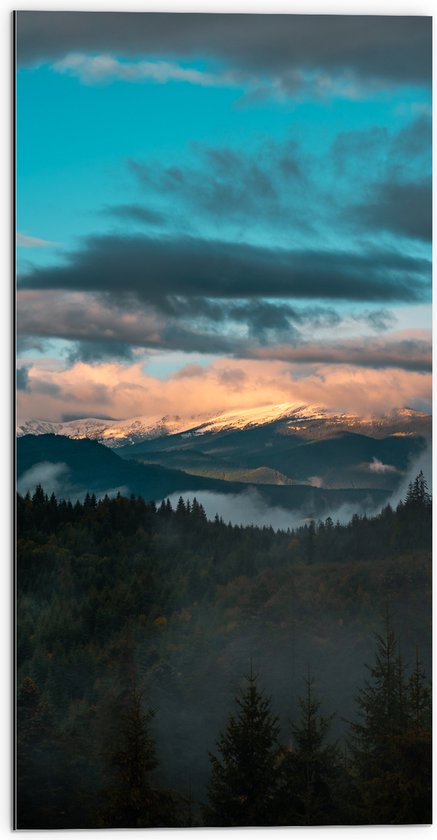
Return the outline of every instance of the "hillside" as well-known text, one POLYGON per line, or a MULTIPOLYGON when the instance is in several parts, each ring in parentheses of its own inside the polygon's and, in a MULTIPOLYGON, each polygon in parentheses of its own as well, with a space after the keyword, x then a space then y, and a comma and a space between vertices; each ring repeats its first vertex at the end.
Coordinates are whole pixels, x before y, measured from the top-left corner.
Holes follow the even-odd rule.
MULTIPOLYGON (((140 499, 86 499, 83 505, 55 502, 38 489, 32 497, 18 499, 18 679, 25 716, 33 707, 37 713, 23 747, 26 760, 19 772, 27 791, 39 791, 35 803, 28 802, 26 816, 41 828, 102 826, 99 808, 105 800, 108 747, 121 725, 120 710, 132 679, 156 714, 151 724, 161 768, 154 786, 172 788, 172 803, 185 802, 181 813, 166 806, 166 825, 187 824, 188 784, 199 821, 198 803, 205 801, 209 768, 208 749, 213 751, 243 677, 252 661, 264 689, 272 696, 284 743, 289 737, 290 719, 298 717, 302 679, 310 667, 325 715, 336 713, 331 736, 343 739, 357 713, 353 699, 369 675, 363 665, 374 657, 374 632, 379 633, 388 604, 408 674, 414 665, 417 645, 427 675, 431 666, 431 511, 427 498, 386 509, 374 519, 356 517, 344 528, 329 522, 280 533, 267 529, 230 527, 218 520, 209 524, 200 505, 179 505, 175 512, 165 503, 157 510, 140 499)), ((355 819, 344 812, 343 821, 355 819)), ((422 755, 422 770, 428 760, 422 755)))
POLYGON ((18 487, 21 492, 33 491, 38 482, 62 497, 75 499, 92 492, 101 497, 119 492, 124 495, 140 495, 144 498, 158 500, 176 494, 190 495, 204 493, 216 494, 220 497, 230 494, 236 498, 252 490, 265 506, 301 512, 302 518, 333 515, 343 505, 354 505, 356 509, 374 508, 383 503, 389 496, 389 489, 324 489, 301 483, 280 484, 228 481, 178 470, 156 464, 141 464, 132 459, 124 459, 114 451, 94 441, 86 440, 73 440, 63 436, 47 435, 33 436, 29 435, 17 439, 17 469, 18 487))

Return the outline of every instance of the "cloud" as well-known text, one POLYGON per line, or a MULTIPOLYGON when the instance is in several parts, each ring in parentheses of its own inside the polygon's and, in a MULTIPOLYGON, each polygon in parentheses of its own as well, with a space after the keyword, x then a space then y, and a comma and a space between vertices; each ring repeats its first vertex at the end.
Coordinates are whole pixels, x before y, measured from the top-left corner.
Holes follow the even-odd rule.
POLYGON ((191 364, 183 366, 180 370, 176 371, 173 378, 176 379, 197 379, 206 373, 206 369, 202 366, 197 364, 191 364))
POLYGON ((162 161, 129 159, 126 164, 142 190, 165 206, 169 225, 188 231, 188 218, 194 231, 197 226, 210 231, 217 237, 241 239, 248 235, 283 242, 290 242, 290 231, 294 232, 296 242, 319 242, 321 251, 325 244, 342 238, 351 243, 351 250, 362 245, 359 238, 355 243, 351 240, 352 222, 358 236, 367 235, 370 240, 383 239, 386 229, 400 236, 417 234, 427 240, 431 223, 430 181, 423 174, 431 170, 429 120, 422 118, 409 122, 395 133, 384 126, 371 126, 364 129, 339 133, 332 144, 322 153, 304 147, 297 141, 295 128, 284 140, 260 139, 253 148, 244 150, 222 146, 210 146, 196 141, 175 163, 163 165, 162 161), (373 182, 369 184, 369 171, 373 182))
POLYGON ((354 220, 357 226, 378 230, 384 229, 405 236, 431 242, 432 238, 432 181, 430 177, 419 181, 406 183, 394 182, 382 182, 373 186, 373 194, 371 200, 346 211, 348 218, 354 220))
POLYGON ((69 53, 66 57, 52 64, 53 70, 58 73, 71 75, 78 78, 83 84, 101 84, 116 81, 126 81, 130 82, 153 81, 161 84, 171 81, 175 81, 207 87, 226 86, 236 84, 229 73, 216 74, 200 71, 194 68, 185 67, 172 62, 158 61, 121 61, 108 54, 101 54, 92 56, 81 53, 69 53))
POLYGON ((298 156, 288 158, 288 170, 285 165, 287 159, 285 149, 272 149, 273 143, 265 144, 256 150, 256 154, 246 154, 229 149, 205 147, 197 143, 192 146, 196 157, 196 166, 181 164, 164 167, 156 161, 144 163, 133 159, 128 160, 128 167, 139 183, 149 193, 152 189, 160 198, 165 197, 172 202, 176 200, 198 212, 222 223, 225 217, 228 225, 230 220, 240 220, 260 218, 278 222, 292 219, 297 226, 304 228, 309 225, 301 203, 299 215, 295 204, 302 195, 303 185, 300 180, 298 156), (286 199, 279 194, 291 185, 293 189, 293 202, 289 194, 286 199))
POLYGON ((388 473, 396 473, 400 471, 397 468, 389 464, 385 464, 378 459, 374 457, 369 465, 368 464, 368 469, 372 472, 385 474, 388 473))
POLYGON ((29 367, 25 366, 17 367, 16 374, 16 384, 17 390, 25 391, 29 389, 29 367))
POLYGON ((388 502, 392 507, 396 507, 399 502, 405 500, 408 490, 410 482, 413 482, 421 470, 423 473, 430 492, 432 492, 432 467, 433 461, 431 445, 429 441, 426 449, 416 458, 411 460, 408 471, 403 480, 398 486, 388 502))
POLYGON ((167 220, 166 215, 155 210, 136 204, 124 204, 106 207, 103 212, 109 215, 115 216, 121 219, 136 221, 148 225, 161 226, 165 225, 167 220))
POLYGON ((88 237, 80 250, 66 254, 65 263, 57 266, 35 267, 18 279, 19 289, 63 289, 73 291, 102 292, 122 300, 129 292, 167 312, 173 297, 224 299, 232 300, 263 297, 287 299, 321 299, 378 302, 401 301, 408 302, 424 300, 429 289, 430 265, 428 260, 392 250, 375 249, 368 253, 355 253, 333 250, 268 248, 241 243, 200 239, 193 237, 105 236, 88 237))
POLYGON ((41 462, 34 465, 28 470, 18 479, 17 486, 18 492, 23 495, 29 492, 33 493, 37 485, 41 485, 47 494, 55 493, 56 496, 65 485, 67 481, 69 470, 67 464, 63 463, 41 462))
POLYGON ((397 322, 395 317, 388 309, 377 309, 379 310, 367 311, 353 314, 352 316, 354 320, 367 322, 375 331, 382 332, 392 327, 397 322))
MULTIPOLYGON (((331 340, 331 330, 348 323, 348 312, 343 312, 341 316, 332 308, 319 305, 297 307, 286 303, 276 304, 256 299, 243 302, 218 302, 216 307, 195 299, 167 313, 137 300, 125 301, 121 308, 112 296, 62 292, 54 296, 48 290, 19 292, 17 325, 21 334, 50 336, 71 341, 70 347, 64 352, 70 364, 77 361, 98 362, 109 358, 131 361, 139 349, 169 351, 193 352, 247 359, 254 358, 276 359, 300 365, 329 364, 343 364, 373 367, 398 367, 407 370, 429 371, 431 366, 431 345, 427 330, 388 333, 377 337, 368 336, 331 340), (315 329, 324 330, 316 343, 313 338, 315 329)), ((361 322, 382 333, 394 320, 383 310, 365 311, 361 314, 355 311, 349 316, 356 335, 356 324, 361 322)))
POLYGON ((430 116, 426 114, 422 114, 411 122, 406 124, 397 134, 393 140, 392 151, 396 157, 400 157, 404 162, 421 157, 426 156, 431 164, 432 144, 432 121, 430 116))
MULTIPOLYGON (((70 470, 67 464, 58 462, 41 462, 34 465, 20 476, 17 482, 17 490, 22 496, 28 492, 33 493, 39 484, 47 495, 54 493, 58 499, 63 498, 73 501, 83 500, 90 488, 82 488, 71 483, 71 477, 70 470)), ((115 497, 119 493, 126 496, 130 493, 129 487, 123 486, 95 490, 94 494, 98 500, 104 496, 115 497)))
MULTIPOLYGON (((278 507, 271 507, 266 504, 257 490, 252 488, 239 494, 224 494, 207 491, 196 492, 195 497, 200 504, 204 507, 207 518, 211 520, 217 515, 223 519, 225 523, 229 522, 235 525, 266 527, 271 527, 277 530, 287 530, 305 524, 305 514, 300 511, 291 511, 278 507)), ((193 497, 192 491, 173 494, 169 497, 173 508, 175 509, 181 494, 185 501, 189 499, 191 504, 193 497)))
POLYGON ((432 368, 432 349, 430 340, 408 336, 399 336, 395 334, 383 340, 379 339, 364 339, 360 341, 352 340, 334 343, 314 343, 304 342, 295 347, 285 346, 279 346, 264 348, 259 348, 253 351, 253 358, 268 358, 302 364, 321 364, 352 365, 377 369, 390 368, 399 368, 404 370, 420 372, 430 372, 432 368))
POLYGON ((97 54, 103 52, 136 59, 148 55, 153 59, 173 56, 195 58, 202 54, 215 63, 227 64, 235 73, 256 78, 270 77, 283 89, 295 89, 304 73, 315 73, 321 86, 329 84, 331 80, 345 77, 350 87, 359 78, 371 84, 430 84, 432 53, 431 48, 432 22, 430 17, 335 15, 188 14, 89 12, 49 12, 19 11, 17 15, 17 54, 19 63, 26 65, 59 59, 72 52, 97 54))
MULTIPOLYGON (((29 417, 59 420, 69 409, 86 418, 104 414, 117 419, 142 415, 153 416, 184 414, 191 415, 290 402, 303 405, 314 404, 338 412, 344 411, 368 416, 377 413, 384 413, 401 406, 412 406, 430 410, 431 374, 392 368, 375 369, 343 364, 319 364, 302 371, 302 365, 267 359, 227 359, 215 361, 197 371, 191 367, 188 387, 186 378, 176 374, 165 379, 159 379, 145 372, 142 360, 132 364, 109 362, 94 364, 78 362, 72 366, 59 370, 56 361, 50 370, 47 359, 35 361, 29 372, 31 391, 20 391, 17 395, 18 423, 29 417), (59 394, 40 393, 47 384, 58 385, 59 394), (298 379, 295 374, 299 371, 303 373, 298 379)), ((181 369, 190 363, 190 356, 180 356, 181 369)))
POLYGON ((83 353, 91 357, 93 350, 100 358, 104 353, 111 354, 115 348, 126 358, 131 354, 131 345, 149 346, 153 347, 160 346, 160 335, 165 323, 162 318, 133 304, 121 310, 103 295, 100 299, 93 295, 81 293, 64 293, 53 296, 47 291, 27 291, 18 293, 17 304, 17 324, 20 334, 30 336, 55 337, 81 342, 83 353))
POLYGON ((27 235, 21 232, 17 232, 16 239, 16 243, 18 247, 31 248, 40 248, 53 247, 59 245, 59 243, 27 235))
POLYGON ((75 342, 68 352, 67 356, 69 364, 73 364, 78 361, 91 362, 97 362, 108 359, 129 360, 133 360, 133 348, 130 343, 117 341, 112 339, 104 340, 83 339, 75 342))

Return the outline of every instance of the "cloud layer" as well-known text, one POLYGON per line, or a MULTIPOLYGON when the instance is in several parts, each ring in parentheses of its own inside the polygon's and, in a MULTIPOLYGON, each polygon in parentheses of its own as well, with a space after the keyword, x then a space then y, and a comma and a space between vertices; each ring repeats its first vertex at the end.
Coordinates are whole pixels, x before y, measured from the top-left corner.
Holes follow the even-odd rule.
POLYGON ((172 309, 172 297, 191 299, 195 308, 199 299, 239 299, 263 297, 286 299, 323 299, 372 302, 405 301, 411 302, 424 300, 429 289, 431 267, 427 259, 382 249, 364 253, 342 251, 294 250, 261 247, 244 243, 206 240, 192 237, 107 236, 89 237, 81 250, 65 255, 66 261, 64 265, 35 268, 19 278, 19 289, 50 289, 76 291, 99 291, 115 295, 121 299, 129 292, 165 311, 172 309))
POLYGON ((72 52, 116 54, 129 57, 147 54, 155 56, 182 55, 195 58, 201 53, 216 61, 227 62, 238 73, 274 76, 284 90, 295 90, 302 82, 302 68, 318 73, 326 87, 332 78, 346 73, 353 83, 358 77, 372 83, 400 84, 405 82, 428 83, 431 71, 431 18, 415 17, 295 15, 189 14, 73 12, 18 12, 18 61, 25 64, 56 59, 72 52))
POLYGON ((67 414, 86 417, 106 416, 120 419, 142 415, 159 416, 179 414, 193 415, 216 411, 239 409, 288 402, 322 405, 330 410, 362 414, 366 416, 411 404, 412 393, 417 407, 428 405, 431 381, 431 374, 391 369, 374 369, 345 364, 308 366, 302 376, 300 366, 278 361, 226 359, 217 360, 209 365, 193 365, 186 356, 186 367, 165 379, 159 379, 146 371, 142 363, 124 364, 117 362, 94 364, 79 362, 61 370, 55 362, 51 368, 46 362, 43 366, 36 360, 29 367, 29 387, 19 395, 18 423, 30 416, 56 420, 67 414))
POLYGON ((21 147, 19 227, 36 235, 17 234, 19 265, 17 308, 19 338, 18 393, 21 416, 106 415, 120 418, 140 414, 233 408, 295 400, 368 413, 404 404, 428 406, 432 350, 424 312, 431 298, 431 21, 430 17, 46 12, 17 13, 21 147), (49 230, 52 241, 36 236, 49 230), (57 244, 55 256, 45 249, 57 244))

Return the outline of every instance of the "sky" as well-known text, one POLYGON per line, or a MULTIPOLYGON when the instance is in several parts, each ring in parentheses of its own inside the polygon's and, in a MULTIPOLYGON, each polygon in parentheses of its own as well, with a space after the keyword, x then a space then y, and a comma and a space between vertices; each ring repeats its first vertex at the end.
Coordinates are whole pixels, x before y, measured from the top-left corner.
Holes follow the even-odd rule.
POLYGON ((118 418, 211 412, 289 402, 369 415, 405 406, 427 411, 431 408, 431 25, 430 17, 22 12, 17 15, 16 185, 17 213, 17 420, 92 417, 118 418))

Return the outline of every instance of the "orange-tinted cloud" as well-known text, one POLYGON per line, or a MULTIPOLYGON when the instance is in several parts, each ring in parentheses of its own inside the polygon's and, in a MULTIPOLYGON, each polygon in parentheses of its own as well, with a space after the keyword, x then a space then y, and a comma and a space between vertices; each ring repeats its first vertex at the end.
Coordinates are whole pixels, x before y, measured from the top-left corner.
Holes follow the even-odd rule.
POLYGON ((50 369, 46 360, 42 366, 35 362, 27 368, 27 389, 18 393, 18 421, 33 417, 57 420, 68 414, 122 418, 144 415, 161 417, 166 414, 193 415, 286 402, 320 405, 332 410, 369 415, 408 405, 426 405, 430 404, 431 374, 389 369, 376 370, 346 365, 320 365, 308 367, 267 360, 241 360, 221 359, 206 367, 188 365, 164 381, 145 373, 141 362, 129 365, 103 363, 95 365, 78 363, 64 370, 50 369))

